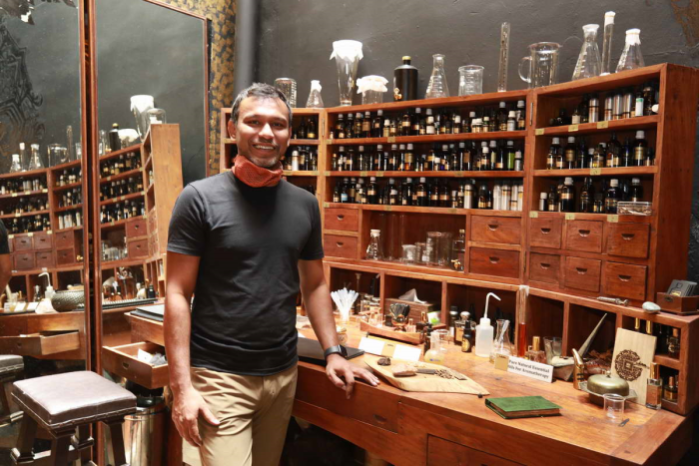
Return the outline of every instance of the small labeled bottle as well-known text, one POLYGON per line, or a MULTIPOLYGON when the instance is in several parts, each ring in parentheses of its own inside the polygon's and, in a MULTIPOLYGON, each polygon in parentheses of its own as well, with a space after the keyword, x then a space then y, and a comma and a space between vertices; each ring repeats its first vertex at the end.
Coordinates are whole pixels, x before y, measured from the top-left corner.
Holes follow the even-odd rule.
POLYGON ((472 352, 475 344, 475 336, 472 322, 468 316, 464 322, 464 326, 461 344, 462 352, 466 352, 468 353, 472 352))
POLYGON ((605 155, 606 149, 604 143, 600 143, 594 150, 590 163, 590 168, 605 168, 605 155))
POLYGON ((594 197, 594 192, 592 183, 592 179, 590 177, 586 177, 583 182, 582 190, 580 194, 578 212, 589 213, 593 211, 594 197))
POLYGON ((541 192, 540 194, 539 207, 539 211, 548 211, 548 193, 544 192, 541 192))
POLYGON ((516 111, 509 111, 508 118, 507 116, 506 129, 508 131, 515 131, 517 127, 516 115, 516 111))
POLYGON ((541 350, 540 340, 540 336, 534 336, 532 342, 534 343, 529 348, 525 354, 525 359, 545 364, 547 363, 546 355, 544 351, 541 350))
POLYGON ((517 103, 516 117, 517 123, 517 130, 526 130, 526 118, 525 105, 525 101, 519 100, 517 103))
POLYGON ((634 142, 634 160, 633 165, 638 167, 645 165, 647 156, 648 148, 648 144, 645 138, 645 134, 643 130, 636 131, 636 139, 634 142))
POLYGON ((630 194, 630 201, 637 202, 641 202, 644 196, 643 187, 641 184, 640 178, 632 178, 632 184, 630 194))
POLYGON ((561 193, 561 200, 560 198, 561 207, 560 212, 575 212, 575 190, 573 186, 573 177, 566 177, 564 182, 564 186, 561 193))
POLYGON ((121 141, 119 135, 119 123, 114 123, 109 133, 109 142, 111 151, 117 151, 121 149, 121 141))
POLYGON ((560 142, 559 138, 554 137, 547 156, 547 160, 546 169, 552 169, 557 168, 557 161, 561 151, 560 142))
POLYGON ((676 376, 670 376, 668 383, 664 388, 663 393, 663 399, 664 399, 670 402, 676 403, 678 400, 678 389, 676 380, 676 376))
POLYGON ((589 104, 588 123, 595 123, 599 121, 599 97, 597 94, 592 94, 590 97, 589 104))
POLYGON ((619 199, 619 188, 618 190, 619 183, 618 179, 610 179, 610 185, 607 191, 605 199, 605 209, 606 213, 613 214, 617 214, 617 206, 619 199))
POLYGON ((568 143, 565 147, 564 151, 564 155, 563 166, 560 168, 570 169, 574 169, 576 160, 577 148, 575 142, 575 137, 569 135, 568 139, 568 143))
POLYGON ((662 380, 659 376, 659 368, 658 364, 653 362, 650 369, 650 375, 647 380, 646 401, 645 406, 652 409, 660 409, 662 406, 662 391, 663 393, 662 380))
POLYGON ((679 358, 680 352, 680 343, 679 328, 672 328, 672 334, 668 337, 667 342, 667 346, 668 352, 670 356, 675 358, 679 358))

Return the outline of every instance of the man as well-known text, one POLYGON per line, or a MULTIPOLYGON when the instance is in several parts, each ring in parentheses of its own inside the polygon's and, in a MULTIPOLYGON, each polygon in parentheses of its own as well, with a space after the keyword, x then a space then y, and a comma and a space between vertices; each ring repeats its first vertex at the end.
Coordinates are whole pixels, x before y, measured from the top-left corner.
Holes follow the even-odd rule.
POLYGON ((320 212, 315 197, 283 180, 280 159, 288 147, 291 130, 291 110, 283 94, 270 85, 254 84, 236 97, 228 130, 231 137, 236 139, 238 154, 232 171, 192 183, 183 190, 174 209, 169 232, 165 321, 165 337, 174 402, 172 415, 177 429, 186 441, 199 448, 200 461, 206 466, 276 466, 280 458, 295 392, 297 371, 295 298, 300 286, 312 325, 326 353, 328 378, 350 396, 357 376, 376 386, 378 380, 372 373, 348 362, 340 355, 329 291, 323 275, 320 212), (190 300, 194 292, 194 303, 190 314, 190 300))

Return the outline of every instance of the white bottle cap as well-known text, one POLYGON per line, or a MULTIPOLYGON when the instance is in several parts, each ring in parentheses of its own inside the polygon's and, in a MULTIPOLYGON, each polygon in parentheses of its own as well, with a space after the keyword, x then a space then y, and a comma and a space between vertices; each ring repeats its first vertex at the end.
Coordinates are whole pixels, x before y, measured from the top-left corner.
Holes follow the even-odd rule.
POLYGON ((523 100, 519 100, 517 103, 517 107, 520 108, 524 108, 525 106, 525 101, 523 100))
POLYGON ((407 144, 407 150, 411 151, 415 148, 414 147, 412 143, 408 143, 410 144, 407 144))
POLYGON ((406 179, 407 183, 412 183, 413 179, 410 177, 409 177, 406 179))
POLYGON ((364 146, 362 145, 361 144, 358 148, 359 151, 362 152, 364 151, 364 146))
POLYGON ((489 147, 492 148, 496 148, 497 146, 497 141, 493 140, 492 139, 489 143, 489 147))
POLYGON ((373 182, 377 181, 376 180, 376 177, 370 177, 370 181, 373 182))
POLYGON ((630 29, 626 31, 626 35, 625 42, 628 45, 636 45, 641 43, 640 40, 640 29, 630 29))
POLYGON ((540 195, 540 199, 545 200, 547 200, 548 196, 548 193, 546 192, 541 192, 540 195))
POLYGON ((476 116, 476 112, 475 111, 471 111, 469 114, 470 119, 471 118, 474 118, 476 116))
POLYGON ((506 102, 502 101, 499 104, 499 108, 506 108, 506 102))
POLYGON ((391 150, 395 151, 396 150, 398 149, 398 145, 396 144, 392 144, 391 146, 391 150))
POLYGON ((611 11, 605 13, 605 18, 604 25, 605 27, 610 24, 614 24, 615 12, 611 11))
POLYGON ((569 136, 568 139, 568 143, 575 143, 575 137, 573 136, 569 136))
POLYGON ((552 144, 556 145, 560 144, 560 139, 556 137, 554 137, 552 143, 552 144))
POLYGON ((380 230, 378 229, 373 229, 371 230, 370 231, 371 235, 376 236, 380 235, 380 230))
POLYGON ((610 182, 610 186, 613 187, 618 187, 619 182, 618 179, 611 179, 610 182))
POLYGON ((400 144, 399 149, 400 150, 402 151, 405 150, 405 144, 400 144))
POLYGON ((636 133, 636 139, 643 139, 645 138, 645 134, 643 130, 638 130, 636 133))
POLYGON ((571 177, 566 177, 564 183, 566 185, 572 186, 573 184, 573 178, 571 177))
POLYGON ((443 145, 442 146, 442 151, 447 151, 449 150, 449 146, 445 144, 443 145))
POLYGON ((516 117, 516 113, 517 112, 510 110, 508 114, 508 118, 514 118, 516 117))
POLYGON ((508 147, 513 147, 514 142, 512 140, 508 140, 507 143, 506 143, 508 147))
POLYGON ((425 183, 426 182, 426 178, 424 177, 420 177, 420 181, 421 183, 425 183))
POLYGON ((640 178, 632 178, 632 185, 640 185, 640 178))
POLYGON ((340 146, 339 148, 339 152, 344 152, 345 150, 344 146, 340 146))
POLYGON ((19 145, 20 150, 25 150, 25 146, 26 147, 24 142, 20 142, 19 145))

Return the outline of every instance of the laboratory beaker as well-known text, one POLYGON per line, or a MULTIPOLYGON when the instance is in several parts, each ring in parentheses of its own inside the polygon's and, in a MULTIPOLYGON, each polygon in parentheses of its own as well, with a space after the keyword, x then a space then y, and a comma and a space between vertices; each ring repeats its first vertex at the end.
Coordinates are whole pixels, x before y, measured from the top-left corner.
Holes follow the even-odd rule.
POLYGON ((297 98, 297 85, 295 80, 291 78, 276 78, 274 84, 274 86, 285 95, 288 102, 291 108, 296 108, 297 98))
POLYGON ((425 98, 427 99, 436 98, 449 97, 448 83, 447 82, 445 67, 445 56, 441 54, 435 54, 433 57, 433 70, 428 85, 425 98))
POLYGON ((333 52, 329 59, 335 59, 337 67, 340 102, 340 106, 348 106, 352 105, 352 93, 355 83, 357 70, 359 61, 363 58, 362 46, 362 42, 351 40, 343 40, 333 42, 333 52))
POLYGON ((559 54, 562 47, 559 43, 541 42, 529 46, 531 56, 523 57, 519 65, 519 74, 521 79, 528 83, 529 89, 533 88, 555 84, 558 82, 558 72, 559 54), (523 71, 528 66, 529 72, 524 76, 523 71), (528 61, 528 65, 524 64, 528 61))
POLYGON ((467 95, 482 94, 484 67, 477 65, 466 65, 458 68, 459 74, 459 86, 458 95, 461 96, 467 95))
POLYGON ((404 244, 403 246, 402 244, 403 252, 401 261, 406 264, 414 264, 416 261, 416 245, 404 244))
POLYGON ((494 341, 490 359, 493 363, 496 354, 500 354, 508 357, 515 354, 514 347, 510 341, 509 337, 510 331, 510 321, 505 319, 498 319, 497 321, 496 336, 494 341))
POLYGON ((381 76, 372 75, 370 76, 366 76, 357 80, 357 86, 358 88, 357 93, 362 93, 362 105, 373 104, 379 104, 383 102, 383 96, 388 90, 386 86, 388 80, 381 76))
POLYGON ((438 247, 437 260, 438 266, 443 267, 450 267, 452 258, 453 235, 449 232, 442 232, 439 238, 438 243, 438 247))
POLYGON ((431 266, 438 266, 438 252, 439 244, 442 233, 433 231, 427 233, 427 239, 425 245, 425 249, 423 255, 426 265, 431 266))
POLYGON ((601 60, 598 46, 596 40, 599 24, 588 24, 583 26, 584 36, 584 41, 573 73, 572 80, 583 79, 600 75, 601 71, 601 60))

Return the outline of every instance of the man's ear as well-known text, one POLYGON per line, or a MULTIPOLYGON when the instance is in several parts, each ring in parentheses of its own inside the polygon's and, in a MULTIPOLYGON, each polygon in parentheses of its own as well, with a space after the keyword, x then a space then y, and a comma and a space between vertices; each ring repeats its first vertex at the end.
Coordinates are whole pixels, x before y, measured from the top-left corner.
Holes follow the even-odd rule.
POLYGON ((227 128, 230 138, 235 139, 236 135, 236 126, 233 120, 231 119, 228 121, 227 128))

